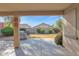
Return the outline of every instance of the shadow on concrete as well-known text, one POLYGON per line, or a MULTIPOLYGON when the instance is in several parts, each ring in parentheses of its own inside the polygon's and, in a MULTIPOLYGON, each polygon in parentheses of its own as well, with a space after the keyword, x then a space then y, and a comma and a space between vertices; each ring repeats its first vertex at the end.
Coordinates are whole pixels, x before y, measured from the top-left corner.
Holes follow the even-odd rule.
POLYGON ((25 56, 25 54, 21 48, 15 48, 15 55, 18 56, 25 56))

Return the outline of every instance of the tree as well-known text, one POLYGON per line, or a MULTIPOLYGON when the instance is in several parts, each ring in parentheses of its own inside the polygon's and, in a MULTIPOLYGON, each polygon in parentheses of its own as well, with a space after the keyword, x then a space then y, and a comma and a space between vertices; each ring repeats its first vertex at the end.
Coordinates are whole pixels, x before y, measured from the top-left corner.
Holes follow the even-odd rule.
POLYGON ((40 33, 40 28, 39 29, 38 27, 37 32, 40 33))
POLYGON ((12 21, 12 17, 10 16, 6 16, 2 17, 4 18, 4 27, 5 28, 1 29, 2 34, 5 36, 12 36, 13 34, 12 21))
POLYGON ((53 28, 53 32, 55 33, 59 33, 61 30, 57 28, 53 28))
POLYGON ((48 32, 50 34, 52 34, 53 30, 51 29, 49 29, 48 32))
POLYGON ((9 26, 7 27, 12 27, 12 16, 4 16, 5 26, 5 27, 9 26))
POLYGON ((63 30, 64 23, 65 23, 63 19, 60 19, 56 22, 55 27, 56 28, 60 29, 58 30, 63 30))

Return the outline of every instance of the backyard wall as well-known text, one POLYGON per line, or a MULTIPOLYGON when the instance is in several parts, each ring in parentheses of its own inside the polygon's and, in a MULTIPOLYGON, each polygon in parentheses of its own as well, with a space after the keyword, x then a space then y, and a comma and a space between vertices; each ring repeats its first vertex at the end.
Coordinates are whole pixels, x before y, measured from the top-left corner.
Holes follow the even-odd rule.
POLYGON ((72 7, 69 8, 69 9, 67 9, 64 11, 64 17, 66 19, 66 25, 64 26, 64 33, 63 32, 64 36, 63 36, 63 44, 65 48, 75 54, 75 55, 79 55, 79 39, 77 40, 76 37, 78 35, 79 38, 79 33, 78 33, 78 30, 79 30, 79 8, 77 7, 79 5, 75 6, 75 4, 74 5, 72 5, 72 7), (77 33, 76 33, 76 26, 77 26, 77 33), (73 6, 75 6, 74 8, 73 6), (72 8, 70 9, 70 8, 72 8), (76 34, 78 34, 76 35, 76 34))

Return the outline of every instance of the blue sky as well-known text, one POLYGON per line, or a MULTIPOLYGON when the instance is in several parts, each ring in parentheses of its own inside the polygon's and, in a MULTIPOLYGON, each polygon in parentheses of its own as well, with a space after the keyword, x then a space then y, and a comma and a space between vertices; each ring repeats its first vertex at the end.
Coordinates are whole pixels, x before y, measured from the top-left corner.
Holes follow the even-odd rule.
POLYGON ((4 22, 3 17, 0 16, 0 22, 4 22))
MULTIPOLYGON (((32 26, 35 26, 39 24, 44 23, 51 25, 55 23, 56 21, 60 19, 61 16, 21 16, 20 19, 20 24, 28 24, 32 26)), ((1 18, 0 16, 0 22, 3 22, 4 21, 2 16, 1 18)))
POLYGON ((42 23, 45 23, 50 25, 54 24, 57 20, 59 20, 61 16, 22 16, 20 17, 21 21, 20 19, 20 24, 28 24, 32 26, 35 26, 42 23))

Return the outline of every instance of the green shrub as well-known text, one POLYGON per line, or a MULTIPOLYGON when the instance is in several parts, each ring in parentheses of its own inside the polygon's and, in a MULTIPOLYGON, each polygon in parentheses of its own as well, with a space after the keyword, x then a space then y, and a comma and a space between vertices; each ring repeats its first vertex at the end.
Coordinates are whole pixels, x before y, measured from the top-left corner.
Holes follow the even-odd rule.
POLYGON ((41 34, 45 34, 45 30, 43 29, 41 29, 41 34))
POLYGON ((38 28, 37 31, 39 34, 44 34, 45 32, 45 30, 40 28, 38 28))
POLYGON ((53 28, 54 33, 59 33, 61 31, 57 28, 53 28))
POLYGON ((55 43, 58 45, 62 45, 62 36, 63 35, 59 34, 55 37, 55 43))
POLYGON ((52 34, 52 29, 49 29, 48 32, 50 34, 52 34))
POLYGON ((1 30, 1 31, 4 36, 13 36, 13 28, 9 27, 6 27, 1 30))
POLYGON ((37 32, 40 33, 40 29, 38 27, 37 32))

